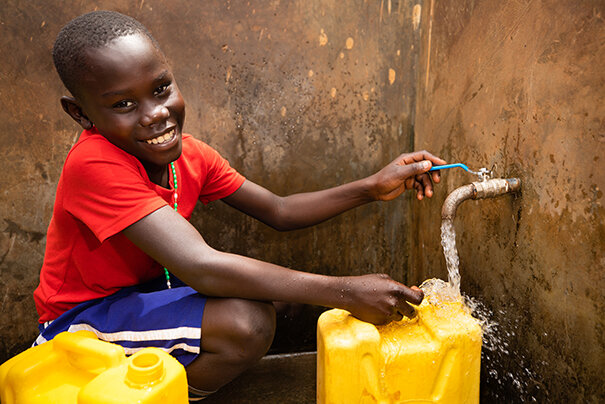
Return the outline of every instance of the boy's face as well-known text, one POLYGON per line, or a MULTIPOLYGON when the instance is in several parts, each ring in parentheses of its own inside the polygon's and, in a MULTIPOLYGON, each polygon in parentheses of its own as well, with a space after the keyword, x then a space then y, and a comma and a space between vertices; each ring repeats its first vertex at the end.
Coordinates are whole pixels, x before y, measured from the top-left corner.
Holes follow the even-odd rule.
POLYGON ((146 36, 137 34, 118 38, 104 47, 87 51, 87 61, 86 72, 80 84, 77 100, 85 117, 94 124, 98 131, 112 143, 138 158, 147 168, 150 164, 159 168, 179 158, 182 148, 182 129, 185 113, 185 105, 170 68, 163 54, 146 36))

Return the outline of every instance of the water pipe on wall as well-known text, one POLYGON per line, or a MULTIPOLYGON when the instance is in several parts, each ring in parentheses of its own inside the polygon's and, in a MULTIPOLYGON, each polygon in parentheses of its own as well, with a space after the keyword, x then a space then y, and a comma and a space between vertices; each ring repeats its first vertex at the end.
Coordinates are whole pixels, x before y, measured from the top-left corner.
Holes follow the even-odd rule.
POLYGON ((457 207, 464 201, 468 199, 480 199, 491 198, 508 193, 518 192, 521 187, 521 180, 518 178, 511 178, 507 179, 489 179, 484 181, 474 182, 458 188, 451 192, 446 199, 442 208, 442 220, 453 220, 455 216, 457 207))

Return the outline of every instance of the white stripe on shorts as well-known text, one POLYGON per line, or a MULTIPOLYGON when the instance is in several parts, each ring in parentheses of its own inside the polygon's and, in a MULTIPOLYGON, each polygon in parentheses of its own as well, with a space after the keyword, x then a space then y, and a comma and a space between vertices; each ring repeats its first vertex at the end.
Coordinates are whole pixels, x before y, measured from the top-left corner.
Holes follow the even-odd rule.
MULTIPOLYGON (((199 340, 201 329, 193 327, 180 327, 168 329, 164 329, 143 331, 123 331, 107 333, 99 331, 87 324, 71 324, 67 331, 72 332, 83 330, 91 331, 101 340, 112 342, 117 341, 145 341, 168 340, 174 340, 182 338, 195 339, 199 340)), ((167 348, 159 348, 169 353, 176 349, 182 349, 188 352, 200 354, 200 346, 194 346, 184 343, 179 343, 167 348)), ((142 348, 125 348, 127 354, 133 353, 142 348)))
MULTIPOLYGON (((32 347, 39 345, 43 343, 47 342, 47 339, 45 338, 40 334, 36 339, 32 345, 32 347)), ((45 329, 55 320, 51 320, 44 323, 43 324, 43 329, 45 329)))
MULTIPOLYGON (((201 353, 199 347, 194 347, 185 343, 179 343, 181 344, 176 344, 168 348, 162 347, 157 347, 155 348, 160 349, 168 353, 170 353, 175 350, 180 349, 189 352, 197 354, 201 353)), ((127 355, 131 355, 146 347, 131 348, 123 347, 124 350, 127 355)))
POLYGON ((47 342, 46 338, 45 338, 41 335, 39 335, 36 339, 32 345, 32 347, 42 344, 47 342))

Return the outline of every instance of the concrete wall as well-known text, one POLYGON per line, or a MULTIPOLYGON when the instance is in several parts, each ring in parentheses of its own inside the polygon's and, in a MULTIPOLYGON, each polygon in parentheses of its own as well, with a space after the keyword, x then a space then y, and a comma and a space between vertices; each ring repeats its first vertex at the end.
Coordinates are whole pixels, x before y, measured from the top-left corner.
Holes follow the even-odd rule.
MULTIPOLYGON (((4 173, 0 180, 0 362, 28 346, 37 334, 37 317, 32 299, 44 253, 46 230, 51 216, 55 190, 65 156, 81 131, 60 108, 59 97, 65 93, 52 65, 50 50, 59 28, 76 15, 95 9, 113 9, 136 17, 150 29, 173 64, 177 80, 187 102, 186 130, 217 148, 239 170, 250 179, 279 193, 319 189, 371 174, 412 145, 412 123, 419 30, 412 17, 414 1, 389 2, 291 1, 178 1, 142 0, 135 2, 109 1, 66 1, 4 0, 0 5, 0 47, 4 59, 0 66, 0 144, 4 173)), ((300 269, 330 274, 362 273, 384 271, 403 281, 407 260, 405 231, 408 227, 409 199, 403 198, 395 203, 370 205, 311 229, 285 234, 275 232, 219 203, 202 207, 192 220, 212 246, 300 269)), ((314 323, 310 320, 306 332, 314 342, 314 323)))
MULTIPOLYGON (((425 1, 422 19, 422 47, 419 66, 415 137, 415 148, 430 148, 451 162, 463 162, 474 168, 495 166, 499 177, 519 177, 523 185, 522 196, 462 203, 456 219, 463 291, 482 300, 493 312, 492 320, 497 321, 498 344, 491 350, 484 350, 482 389, 485 402, 537 401, 542 402, 604 402, 604 345, 605 233, 603 199, 605 184, 605 4, 601 1, 550 0, 513 2, 460 0, 425 1)), ((412 250, 411 281, 447 276, 439 242, 439 207, 433 204, 427 209, 414 209, 415 242, 412 250)), ((458 172, 448 172, 436 198, 442 201, 450 191, 471 181, 471 176, 458 172)))
MULTIPOLYGON (((425 148, 475 168, 496 166, 498 174, 523 180, 523 195, 462 204, 456 220, 464 292, 481 300, 491 310, 498 341, 485 351, 482 393, 485 402, 537 401, 603 401, 604 239, 603 208, 605 123, 603 1, 423 1, 340 2, 336 1, 213 1, 199 2, 147 0, 129 3, 105 0, 97 2, 6 0, 0 5, 0 48, 4 57, 0 69, 0 150, 5 174, 0 177, 0 361, 28 346, 36 333, 36 316, 31 294, 37 283, 56 186, 64 157, 80 131, 59 107, 58 98, 65 93, 52 68, 50 49, 59 27, 78 14, 97 8, 117 9, 138 18, 151 29, 172 62, 189 110, 185 129, 219 149, 247 177, 280 193, 317 189, 370 174, 404 150, 425 148)), ((297 268, 332 274, 384 271, 411 283, 447 275, 439 244, 440 207, 447 193, 471 180, 465 173, 447 172, 433 200, 415 204, 407 197, 393 203, 369 205, 311 229, 281 235, 218 203, 201 208, 193 219, 211 245, 297 268)))

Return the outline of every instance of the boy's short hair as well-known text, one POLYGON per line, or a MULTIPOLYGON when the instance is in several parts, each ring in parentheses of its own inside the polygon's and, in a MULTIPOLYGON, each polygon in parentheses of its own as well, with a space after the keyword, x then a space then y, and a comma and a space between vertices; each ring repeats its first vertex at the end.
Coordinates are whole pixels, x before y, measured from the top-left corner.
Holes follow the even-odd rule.
POLYGON ((72 20, 63 27, 57 36, 52 51, 54 65, 65 87, 76 97, 77 87, 81 77, 85 70, 85 49, 91 49, 100 48, 120 37, 137 34, 142 34, 148 37, 159 50, 159 45, 145 26, 132 17, 113 11, 100 10, 84 14, 72 20))

